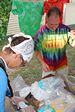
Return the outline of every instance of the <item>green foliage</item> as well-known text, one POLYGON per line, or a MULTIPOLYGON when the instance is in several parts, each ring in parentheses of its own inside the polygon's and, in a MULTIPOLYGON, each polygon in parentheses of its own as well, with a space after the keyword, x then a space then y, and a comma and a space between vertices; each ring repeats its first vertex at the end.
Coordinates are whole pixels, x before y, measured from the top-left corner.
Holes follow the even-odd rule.
POLYGON ((1 42, 4 38, 6 34, 7 30, 7 26, 10 12, 11 8, 11 0, 0 0, 0 40, 1 42))

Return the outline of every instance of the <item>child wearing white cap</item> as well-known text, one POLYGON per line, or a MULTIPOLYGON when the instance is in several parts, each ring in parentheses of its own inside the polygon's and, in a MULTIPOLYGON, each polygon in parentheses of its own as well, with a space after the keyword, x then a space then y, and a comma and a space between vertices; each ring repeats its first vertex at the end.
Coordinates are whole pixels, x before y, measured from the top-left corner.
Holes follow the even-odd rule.
POLYGON ((13 95, 12 89, 11 89, 8 77, 6 70, 6 68, 11 68, 11 69, 23 66, 25 65, 25 63, 30 61, 32 57, 34 49, 34 44, 31 36, 27 35, 22 34, 24 33, 18 33, 20 34, 16 34, 11 37, 8 38, 9 43, 3 47, 2 53, 1 51, 0 54, 0 112, 4 112, 4 105, 5 97, 6 95, 10 97, 14 96, 13 95))

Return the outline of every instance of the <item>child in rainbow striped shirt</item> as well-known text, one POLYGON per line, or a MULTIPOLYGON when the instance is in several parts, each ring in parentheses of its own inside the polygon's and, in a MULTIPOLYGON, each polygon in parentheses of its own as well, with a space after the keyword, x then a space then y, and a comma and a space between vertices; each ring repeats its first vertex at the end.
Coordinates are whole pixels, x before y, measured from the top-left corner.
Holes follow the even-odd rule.
POLYGON ((74 35, 72 35, 70 36, 68 32, 70 32, 70 28, 67 26, 62 24, 58 24, 60 23, 60 16, 61 14, 58 8, 56 7, 51 8, 48 12, 46 17, 47 23, 47 24, 41 27, 37 33, 34 39, 34 45, 35 53, 37 57, 41 63, 42 65, 42 76, 43 78, 51 74, 56 75, 63 77, 64 76, 66 78, 68 74, 68 66, 67 62, 66 49, 66 45, 69 44, 73 47, 75 46, 75 38, 70 37, 74 35))

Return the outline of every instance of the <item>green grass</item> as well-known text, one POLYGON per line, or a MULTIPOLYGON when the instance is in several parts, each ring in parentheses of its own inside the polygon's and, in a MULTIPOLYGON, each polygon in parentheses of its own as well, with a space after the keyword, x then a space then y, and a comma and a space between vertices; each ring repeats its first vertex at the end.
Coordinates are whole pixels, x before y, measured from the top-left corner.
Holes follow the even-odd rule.
POLYGON ((67 48, 67 54, 68 60, 69 70, 69 74, 74 75, 75 75, 75 48, 73 48, 69 46, 67 48))
MULTIPOLYGON (((32 59, 28 64, 27 63, 25 67, 19 69, 9 72, 10 78, 12 75, 13 78, 17 76, 19 73, 21 75, 26 82, 26 83, 30 84, 37 80, 39 80, 41 78, 42 70, 41 65, 38 60, 37 60, 35 56, 34 55, 32 59)), ((75 75, 75 48, 73 48, 69 46, 67 48, 68 65, 69 65, 69 74, 74 75, 75 75)), ((2 44, 0 44, 0 51, 3 46, 5 42, 2 42, 2 44)))

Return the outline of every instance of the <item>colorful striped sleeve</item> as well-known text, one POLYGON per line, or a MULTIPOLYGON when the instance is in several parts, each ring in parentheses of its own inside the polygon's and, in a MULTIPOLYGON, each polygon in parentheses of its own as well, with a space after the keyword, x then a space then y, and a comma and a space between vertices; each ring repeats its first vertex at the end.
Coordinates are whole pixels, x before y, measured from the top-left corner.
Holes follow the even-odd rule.
POLYGON ((42 33, 42 28, 40 28, 40 29, 37 33, 34 39, 34 50, 37 51, 41 51, 42 47, 43 34, 42 33))

